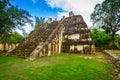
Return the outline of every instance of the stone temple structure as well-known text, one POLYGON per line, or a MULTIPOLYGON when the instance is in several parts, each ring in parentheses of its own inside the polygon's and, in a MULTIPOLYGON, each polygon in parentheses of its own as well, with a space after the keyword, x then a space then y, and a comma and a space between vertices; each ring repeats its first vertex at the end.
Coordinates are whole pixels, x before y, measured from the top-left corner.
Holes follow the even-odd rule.
POLYGON ((49 19, 47 23, 42 24, 35 28, 35 30, 31 32, 27 38, 26 38, 24 42, 21 43, 21 44, 8 54, 8 55, 20 57, 29 59, 31 60, 40 57, 44 56, 48 56, 58 54, 62 52, 67 53, 82 53, 87 54, 94 53, 95 51, 95 49, 94 44, 92 40, 90 31, 87 26, 81 15, 75 15, 71 12, 67 18, 63 17, 60 21, 49 19))

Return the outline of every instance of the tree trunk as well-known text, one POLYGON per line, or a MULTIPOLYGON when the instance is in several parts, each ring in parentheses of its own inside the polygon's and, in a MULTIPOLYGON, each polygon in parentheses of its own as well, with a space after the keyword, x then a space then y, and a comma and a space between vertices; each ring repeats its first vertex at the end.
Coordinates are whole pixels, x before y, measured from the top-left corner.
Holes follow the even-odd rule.
POLYGON ((112 48, 115 49, 116 48, 115 43, 115 32, 112 32, 112 48))
POLYGON ((7 38, 7 34, 5 32, 3 39, 3 47, 4 45, 3 49, 4 47, 3 51, 6 52, 8 50, 6 50, 7 38))

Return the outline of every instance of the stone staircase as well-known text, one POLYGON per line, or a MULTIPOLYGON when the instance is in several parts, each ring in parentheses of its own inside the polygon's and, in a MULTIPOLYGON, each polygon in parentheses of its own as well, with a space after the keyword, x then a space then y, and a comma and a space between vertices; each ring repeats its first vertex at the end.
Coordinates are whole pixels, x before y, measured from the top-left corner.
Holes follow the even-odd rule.
POLYGON ((31 53, 37 46, 40 42, 43 43, 47 40, 50 35, 56 27, 57 25, 58 27, 58 21, 55 21, 51 23, 50 24, 46 23, 39 26, 32 32, 30 34, 25 40, 24 42, 23 42, 16 48, 7 55, 15 56, 23 58, 25 58, 29 57, 31 53))
MULTIPOLYGON (((59 32, 61 32, 61 30, 63 30, 64 29, 63 26, 62 26, 63 24, 62 23, 64 22, 64 19, 60 21, 59 21, 59 24, 56 26, 56 28, 51 32, 51 34, 48 36, 48 38, 47 37, 45 42, 39 42, 38 46, 36 47, 36 49, 33 50, 28 58, 26 59, 33 60, 36 59, 37 57, 45 56, 45 55, 48 55, 48 56, 51 55, 51 53, 49 54, 49 51, 47 51, 47 53, 44 54, 44 53, 42 53, 42 50, 44 50, 46 46, 48 47, 49 44, 51 43, 51 44, 55 42, 54 40, 56 38, 56 35, 58 37, 58 35, 57 35, 59 32), (42 53, 42 54, 41 53, 42 53)), ((56 52, 54 52, 52 54, 55 54, 56 52)), ((57 51, 57 53, 60 53, 57 51)), ((62 42, 62 41, 61 41, 62 42)), ((50 49, 51 50, 51 49, 50 49)))

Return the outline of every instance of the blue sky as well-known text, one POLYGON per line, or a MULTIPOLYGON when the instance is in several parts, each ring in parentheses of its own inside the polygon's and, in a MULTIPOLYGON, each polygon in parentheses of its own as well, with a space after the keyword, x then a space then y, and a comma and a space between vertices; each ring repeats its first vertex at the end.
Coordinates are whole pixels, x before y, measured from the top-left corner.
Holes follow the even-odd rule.
MULTIPOLYGON (((93 11, 96 4, 103 2, 105 0, 11 0, 11 3, 19 7, 19 8, 27 10, 33 17, 33 19, 32 17, 33 21, 35 16, 41 17, 45 17, 46 19, 50 17, 52 18, 56 18, 59 19, 63 17, 61 16, 65 16, 68 17, 68 13, 69 11, 73 11, 75 15, 79 15, 78 14, 83 16, 84 19, 88 26, 89 27, 93 26, 92 25, 92 23, 90 19, 90 15, 93 11)), ((26 31, 29 32, 32 30, 34 29, 29 27, 31 26, 28 24, 26 24, 25 27, 26 31)))
POLYGON ((45 0, 14 0, 16 1, 11 1, 12 3, 13 4, 19 7, 19 8, 27 10, 34 18, 35 16, 48 18, 49 17, 55 17, 53 18, 57 17, 57 13, 58 11, 61 12, 65 11, 60 8, 51 8, 50 5, 49 6, 45 0))

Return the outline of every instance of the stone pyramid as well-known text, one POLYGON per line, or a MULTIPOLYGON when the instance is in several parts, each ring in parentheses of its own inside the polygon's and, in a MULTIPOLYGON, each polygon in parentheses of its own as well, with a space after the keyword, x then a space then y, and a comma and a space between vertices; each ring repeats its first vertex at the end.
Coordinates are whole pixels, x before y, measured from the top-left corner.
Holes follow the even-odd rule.
POLYGON ((82 53, 87 54, 94 53, 95 51, 95 49, 94 44, 92 40, 90 31, 87 26, 81 15, 74 15, 71 13, 70 12, 70 16, 66 18, 64 17, 59 21, 56 20, 52 21, 52 19, 48 20, 48 22, 38 26, 35 30, 31 32, 27 38, 26 38, 24 42, 21 43, 21 44, 8 54, 8 55, 20 57, 30 59, 30 60, 33 59, 44 56, 48 56, 58 54, 62 52, 69 53, 82 53))

